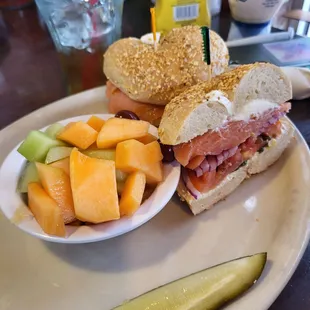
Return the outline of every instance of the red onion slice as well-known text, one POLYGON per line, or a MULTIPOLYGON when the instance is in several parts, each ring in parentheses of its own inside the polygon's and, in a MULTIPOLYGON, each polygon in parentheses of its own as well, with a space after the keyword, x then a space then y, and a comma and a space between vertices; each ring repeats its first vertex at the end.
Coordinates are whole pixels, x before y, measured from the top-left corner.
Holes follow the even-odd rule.
POLYGON ((278 120, 278 118, 277 117, 273 117, 267 122, 272 125, 273 124, 277 122, 278 120))
POLYGON ((196 176, 198 177, 202 176, 204 172, 203 171, 201 167, 197 167, 195 170, 196 176))
POLYGON ((200 168, 202 169, 203 173, 207 171, 209 171, 209 164, 207 158, 205 158, 205 160, 201 163, 200 168))
POLYGON ((225 152, 224 150, 222 154, 223 154, 224 159, 227 159, 228 158, 230 153, 228 152, 231 150, 225 150, 225 152))
POLYGON ((225 150, 224 152, 216 156, 217 166, 221 165, 225 159, 225 150))
POLYGON ((257 135, 258 136, 266 131, 270 126, 274 124, 278 121, 286 114, 285 112, 281 112, 281 113, 276 114, 270 118, 266 124, 256 133, 257 135))
POLYGON ((216 170, 217 166, 217 161, 216 156, 208 156, 209 168, 209 170, 207 171, 211 172, 215 170, 216 170))
POLYGON ((238 148, 238 146, 234 147, 228 150, 228 156, 224 159, 227 159, 233 156, 237 152, 238 148))
POLYGON ((236 152, 238 148, 237 146, 235 147, 224 151, 220 154, 215 156, 210 155, 206 156, 206 157, 200 165, 194 170, 196 174, 197 178, 198 177, 202 176, 205 172, 209 172, 213 171, 227 159, 233 156, 236 152))
POLYGON ((187 170, 184 168, 183 167, 181 174, 182 174, 182 178, 185 185, 189 193, 196 199, 198 199, 199 198, 201 194, 195 187, 190 180, 189 176, 188 175, 187 170))

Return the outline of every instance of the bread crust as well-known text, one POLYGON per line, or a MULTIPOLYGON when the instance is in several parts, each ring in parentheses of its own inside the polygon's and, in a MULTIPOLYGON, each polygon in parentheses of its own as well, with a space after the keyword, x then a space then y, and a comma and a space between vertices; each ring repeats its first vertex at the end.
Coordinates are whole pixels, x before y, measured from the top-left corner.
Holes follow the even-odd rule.
POLYGON ((293 127, 286 117, 281 120, 282 126, 282 131, 280 136, 275 139, 272 139, 262 153, 257 153, 248 161, 246 165, 242 167, 230 174, 215 188, 203 194, 196 200, 187 190, 181 177, 177 190, 177 192, 181 199, 186 201, 193 214, 196 215, 205 210, 211 209, 213 205, 227 197, 231 193, 247 178, 254 174, 260 173, 265 170, 279 159, 283 152, 288 146, 294 134, 294 129, 293 127))
MULTIPOLYGON (((201 31, 199 26, 186 26, 179 28, 175 28, 164 37, 159 43, 155 52, 153 46, 144 43, 140 40, 133 38, 122 39, 116 42, 109 47, 104 56, 104 63, 103 70, 108 79, 122 91, 132 99, 140 102, 149 103, 160 105, 165 105, 173 98, 189 87, 202 81, 209 80, 209 67, 203 60, 203 48, 201 31)), ((214 32, 210 30, 211 70, 212 77, 225 71, 228 66, 228 50, 224 41, 214 32)))

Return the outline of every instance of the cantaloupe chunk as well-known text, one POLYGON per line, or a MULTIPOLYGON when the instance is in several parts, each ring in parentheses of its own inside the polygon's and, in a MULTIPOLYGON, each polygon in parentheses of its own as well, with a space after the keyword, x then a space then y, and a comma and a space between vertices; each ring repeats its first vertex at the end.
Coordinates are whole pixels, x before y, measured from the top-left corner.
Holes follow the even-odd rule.
POLYGON ((52 166, 53 167, 62 169, 69 177, 70 175, 70 158, 68 157, 66 158, 52 163, 48 166, 52 166))
POLYGON ((144 136, 148 133, 149 127, 149 123, 142 121, 132 120, 120 118, 112 118, 106 121, 98 135, 97 144, 98 148, 111 148, 116 146, 119 142, 131 139, 139 138, 144 136))
POLYGON ((35 218, 45 233, 51 235, 55 235, 60 237, 64 237, 66 235, 65 226, 63 219, 62 211, 57 204, 43 189, 39 183, 28 183, 28 205, 35 218))
POLYGON ((75 215, 73 201, 69 176, 65 173, 62 169, 39 163, 35 163, 37 168, 40 180, 45 191, 52 199, 54 199, 62 211, 64 223, 67 224, 75 220, 75 215))
POLYGON ((160 145, 157 140, 152 142, 146 145, 145 145, 144 149, 145 147, 146 152, 148 152, 149 161, 151 162, 155 162, 162 161, 163 157, 161 150, 160 145))
POLYGON ((115 163, 114 161, 91 158, 74 149, 70 156, 70 176, 76 217, 80 220, 85 222, 98 223, 119 219, 120 218, 115 171, 115 163))
POLYGON ((87 122, 87 124, 97 131, 98 132, 100 131, 105 122, 104 120, 98 117, 93 115, 94 116, 91 116, 87 122))
POLYGON ((158 162, 150 164, 144 166, 143 169, 136 169, 145 173, 146 177, 146 182, 149 184, 155 184, 159 183, 163 181, 163 169, 162 162, 158 162))
POLYGON ((66 125, 64 129, 57 135, 57 139, 59 139, 67 142, 81 149, 86 149, 96 141, 98 134, 98 132, 92 128, 92 127, 85 123, 81 121, 72 123, 66 125))
POLYGON ((144 173, 140 172, 135 172, 130 174, 127 179, 124 186, 121 196, 120 203, 120 212, 121 216, 125 215, 130 216, 134 214, 140 206, 142 201, 144 191, 146 183, 146 177, 144 173))
POLYGON ((154 141, 157 141, 157 138, 151 134, 149 132, 146 136, 139 138, 135 139, 144 144, 148 144, 154 141))
POLYGON ((154 154, 155 158, 150 153, 148 148, 142 143, 136 140, 132 139, 119 143, 116 148, 116 157, 115 161, 116 165, 116 168, 128 173, 139 171, 145 173, 146 177, 146 182, 149 184, 155 184, 161 182, 163 179, 163 172, 162 163, 159 161, 156 162, 156 157, 158 160, 158 154, 154 154))

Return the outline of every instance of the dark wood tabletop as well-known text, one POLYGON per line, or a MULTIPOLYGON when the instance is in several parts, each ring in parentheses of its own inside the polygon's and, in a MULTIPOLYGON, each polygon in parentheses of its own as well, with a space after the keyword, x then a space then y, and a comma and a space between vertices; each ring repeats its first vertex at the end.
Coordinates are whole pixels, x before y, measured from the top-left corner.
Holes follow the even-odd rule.
MULTIPOLYGON (((67 95, 62 69, 52 41, 38 14, 34 5, 22 10, 6 10, 0 11, 0 129, 32 111, 50 103, 67 95)), ((293 309, 304 310, 310 310, 310 247, 309 245, 296 271, 286 287, 271 307, 270 310, 289 310, 293 309)), ((123 26, 123 36, 140 36, 150 30, 149 15, 149 1, 127 0, 124 7, 123 26)), ((310 99, 301 101, 293 101, 290 117, 299 129, 309 145, 310 141, 310 99)), ((229 26, 229 16, 224 13, 217 22, 218 30, 223 37, 227 37, 229 26)), ((244 47, 231 51, 231 55, 239 60, 245 59, 248 52, 244 47)), ((264 60, 262 54, 258 60, 264 60)))

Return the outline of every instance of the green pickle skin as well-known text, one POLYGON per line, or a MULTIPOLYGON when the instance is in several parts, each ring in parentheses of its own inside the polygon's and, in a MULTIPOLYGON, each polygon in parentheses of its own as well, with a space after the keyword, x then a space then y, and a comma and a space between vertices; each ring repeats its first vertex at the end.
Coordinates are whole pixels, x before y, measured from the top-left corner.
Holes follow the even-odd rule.
POLYGON ((240 258, 203 270, 170 283, 153 290, 122 304, 113 310, 212 310, 217 309, 240 295, 249 289, 258 279, 261 275, 267 260, 267 253, 259 253, 254 255, 240 258))

